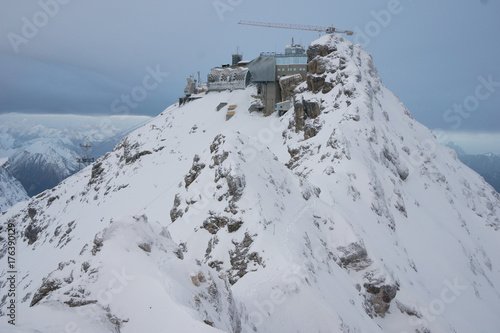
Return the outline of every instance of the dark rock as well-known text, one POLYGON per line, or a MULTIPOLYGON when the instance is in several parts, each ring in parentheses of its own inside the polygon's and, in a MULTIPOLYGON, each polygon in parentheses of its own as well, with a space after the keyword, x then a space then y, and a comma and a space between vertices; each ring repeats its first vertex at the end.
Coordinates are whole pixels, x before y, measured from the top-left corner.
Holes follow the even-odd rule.
POLYGON ((47 202, 47 207, 51 205, 55 200, 59 199, 59 196, 53 196, 55 197, 50 197, 47 202))
POLYGON ((322 57, 326 56, 331 53, 337 51, 337 48, 333 45, 323 45, 318 44, 311 46, 307 49, 308 63, 312 62, 312 60, 319 56, 322 57))
POLYGON ((181 208, 180 210, 178 207, 179 207, 181 202, 180 195, 178 194, 177 193, 174 199, 174 205, 170 212, 171 221, 174 222, 179 218, 183 216, 184 213, 181 208))
POLYGON ((390 302, 394 299, 399 289, 399 285, 388 285, 386 284, 380 285, 377 283, 365 283, 364 287, 368 294, 369 294, 366 299, 368 303, 370 310, 373 310, 374 313, 370 313, 371 311, 367 314, 371 315, 384 317, 388 310, 390 306, 390 302))
POLYGON ((46 278, 42 281, 42 286, 38 289, 34 295, 30 304, 30 308, 38 303, 50 293, 62 287, 62 282, 59 280, 50 280, 46 278))
POLYGON ((318 102, 314 101, 307 101, 303 99, 300 101, 294 99, 294 113, 295 127, 297 132, 298 132, 304 129, 304 122, 306 118, 314 119, 318 117, 321 113, 320 107, 318 102))
POLYGON ((215 260, 217 261, 212 261, 208 263, 208 266, 214 269, 216 269, 216 271, 220 271, 222 268, 223 262, 221 261, 215 260))
POLYGON ((41 229, 33 223, 30 223, 26 228, 24 232, 24 236, 28 239, 28 244, 30 245, 34 243, 38 239, 38 235, 41 231, 41 229))
POLYGON ((243 224, 243 221, 237 221, 231 220, 228 224, 228 232, 231 233, 235 232, 240 229, 240 228, 243 224))
POLYGON ((217 151, 220 146, 225 142, 225 135, 224 137, 221 133, 214 138, 213 142, 210 147, 210 151, 212 154, 216 151, 217 151))
POLYGON ((232 197, 231 201, 233 202, 237 202, 241 197, 243 193, 244 189, 246 185, 246 181, 244 175, 232 175, 230 174, 226 176, 226 180, 228 185, 228 194, 232 197))
POLYGON ((229 234, 236 231, 243 225, 243 221, 239 220, 235 220, 231 218, 223 216, 219 216, 214 214, 209 217, 203 222, 203 228, 212 234, 216 234, 219 230, 227 225, 229 234))
POLYGON ((91 252, 94 256, 99 252, 103 245, 103 238, 101 238, 100 234, 97 234, 94 238, 94 242, 93 240, 94 245, 92 250, 91 252))
POLYGON ((308 73, 315 74, 317 74, 318 62, 318 61, 316 58, 308 63, 308 73))
POLYGON ((314 127, 314 126, 307 124, 304 128, 304 139, 306 140, 315 136, 318 132, 317 128, 314 127))
POLYGON ((302 76, 299 74, 295 74, 297 75, 293 75, 281 78, 279 82, 281 90, 282 99, 283 101, 292 100, 292 99, 294 95, 295 88, 302 82, 303 82, 302 76))
POLYGON ((294 100, 294 114, 295 128, 297 132, 301 131, 303 129, 305 117, 305 109, 303 104, 302 101, 300 101, 294 100))
POLYGON ((294 149, 288 148, 288 152, 289 152, 291 158, 295 157, 296 155, 300 153, 300 149, 296 149, 296 148, 294 149))
POLYGON ((92 166, 91 177, 89 181, 89 185, 96 183, 100 175, 104 172, 104 168, 102 166, 102 162, 97 162, 92 166))
POLYGON ((365 247, 360 244, 356 243, 352 243, 345 247, 339 247, 336 249, 344 255, 339 258, 343 267, 356 270, 357 271, 361 270, 367 267, 371 264, 371 261, 368 257, 365 247))
POLYGON ((325 83, 325 80, 326 76, 325 76, 308 75, 306 80, 308 89, 314 93, 317 93, 323 90, 323 87, 325 83))
POLYGON ((68 305, 70 307, 79 307, 84 306, 89 304, 93 304, 97 303, 97 300, 86 300, 82 299, 70 298, 70 300, 65 302, 64 303, 68 305))
POLYGON ((127 156, 125 159, 126 163, 129 164, 134 162, 140 158, 141 157, 147 155, 152 154, 152 152, 146 150, 146 151, 139 152, 130 157, 131 156, 127 156))
POLYGON ((90 264, 88 262, 84 262, 83 264, 82 262, 82 270, 85 272, 87 272, 90 267, 90 264))
POLYGON ((244 239, 240 242, 232 241, 235 246, 235 250, 229 252, 231 265, 232 267, 228 278, 230 283, 233 284, 237 282, 243 276, 248 273, 248 264, 252 261, 260 265, 263 265, 263 261, 257 252, 249 253, 250 247, 253 241, 249 234, 245 233, 244 239))
POLYGON ((152 252, 151 251, 151 245, 147 243, 142 243, 138 245, 139 248, 148 253, 152 252))
POLYGON ((320 115, 320 113, 321 113, 319 104, 315 101, 309 101, 303 100, 304 110, 305 113, 308 118, 314 119, 320 115))
POLYGON ((225 151, 220 154, 215 154, 212 158, 212 163, 210 166, 210 168, 214 168, 215 166, 219 166, 228 158, 229 154, 229 153, 225 151))
POLYGON ((331 82, 325 82, 322 90, 322 93, 325 94, 329 93, 334 87, 334 84, 331 82))
POLYGON ((311 61, 308 65, 308 73, 313 74, 322 74, 326 72, 326 63, 324 59, 320 58, 315 58, 315 59, 311 61))
POLYGON ((184 259, 184 255, 182 250, 181 248, 177 248, 177 249, 172 252, 178 257, 178 258, 182 260, 184 259))
POLYGON ((193 163, 191 168, 187 175, 186 175, 184 179, 185 181, 185 187, 186 189, 194 182, 201 172, 205 167, 205 163, 199 163, 200 159, 199 155, 195 155, 193 159, 193 163))
POLYGON ((31 208, 28 208, 28 216, 29 216, 31 220, 33 220, 37 213, 37 210, 33 208, 29 207, 31 208))

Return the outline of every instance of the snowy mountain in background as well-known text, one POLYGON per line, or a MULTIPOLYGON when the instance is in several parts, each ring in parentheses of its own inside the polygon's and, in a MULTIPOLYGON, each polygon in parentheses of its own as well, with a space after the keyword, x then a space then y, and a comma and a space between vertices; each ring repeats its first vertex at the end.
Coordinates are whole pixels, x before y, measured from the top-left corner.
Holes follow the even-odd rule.
POLYGON ((24 189, 20 183, 4 168, 3 163, 1 158, 0 160, 0 213, 6 210, 14 205, 19 202, 28 200, 29 197, 24 189))
POLYGON ((455 150, 458 156, 461 161, 479 174, 484 177, 485 181, 486 181, 494 187, 497 192, 500 192, 500 156, 492 153, 480 154, 468 154, 459 146, 458 146, 452 142, 446 145, 455 150))
POLYGON ((78 171, 80 167, 75 159, 85 153, 79 144, 89 142, 95 147, 88 154, 97 158, 113 148, 120 139, 141 124, 149 120, 149 117, 131 116, 97 117, 73 115, 49 115, 5 114, 0 116, 0 158, 9 158, 9 170, 23 185, 30 196, 34 196, 47 189, 51 188, 70 175, 78 171))
MULTIPOLYGON (((395 332, 452 332, 456 333, 495 332, 500 326, 500 241, 500 195, 477 174, 460 162, 452 150, 439 144, 429 130, 414 120, 407 108, 383 85, 368 53, 338 36, 328 35, 312 43, 308 50, 309 66, 308 81, 297 87, 293 107, 282 118, 247 112, 256 97, 256 87, 204 94, 183 106, 173 105, 146 125, 124 138, 109 154, 52 189, 0 215, 3 230, 12 222, 19 233, 17 248, 17 327, 8 324, 8 283, 1 284, 1 332, 62 332, 68 329, 85 332, 395 332), (227 106, 216 112, 220 102, 237 106, 235 115, 226 122, 227 106)), ((6 242, 1 242, 0 260, 6 263, 6 242)))

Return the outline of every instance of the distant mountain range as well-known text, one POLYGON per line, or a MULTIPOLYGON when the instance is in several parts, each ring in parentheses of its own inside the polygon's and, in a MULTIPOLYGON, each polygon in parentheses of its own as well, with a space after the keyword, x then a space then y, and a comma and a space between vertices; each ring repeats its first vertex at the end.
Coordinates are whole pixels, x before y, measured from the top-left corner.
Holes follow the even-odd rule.
POLYGON ((457 154, 459 159, 465 164, 482 176, 488 183, 494 187, 496 191, 500 193, 500 156, 492 153, 481 154, 475 155, 471 154, 467 154, 461 147, 457 145, 452 142, 446 145, 453 149, 457 154))
POLYGON ((120 140, 132 130, 150 120, 147 116, 115 116, 99 117, 75 115, 39 115, 17 114, 5 114, 0 116, 0 158, 8 158, 8 170, 22 184, 29 196, 33 196, 53 187, 66 178, 79 170, 81 166, 76 159, 86 153, 80 144, 89 142, 92 146, 88 155, 96 159, 112 149, 120 140))
POLYGON ((19 202, 28 200, 29 197, 25 190, 18 180, 11 175, 2 165, 2 161, 0 159, 0 213, 4 211, 19 202))

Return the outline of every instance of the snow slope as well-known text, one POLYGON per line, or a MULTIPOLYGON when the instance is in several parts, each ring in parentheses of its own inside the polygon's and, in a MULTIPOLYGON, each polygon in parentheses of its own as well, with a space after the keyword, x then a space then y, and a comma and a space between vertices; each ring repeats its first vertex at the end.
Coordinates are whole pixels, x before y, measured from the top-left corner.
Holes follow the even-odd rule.
MULTIPOLYGON (((324 36, 312 44, 308 50, 310 71, 307 82, 298 87, 293 109, 280 118, 246 111, 255 100, 256 88, 205 94, 183 106, 173 105, 147 125, 133 132, 100 160, 50 190, 0 216, 0 224, 15 223, 18 232, 17 259, 18 322, 15 329, 7 324, 6 297, 1 298, 0 330, 11 332, 61 332, 70 329, 97 332, 416 332, 494 332, 500 325, 500 263, 499 254, 500 197, 483 179, 460 162, 453 151, 438 144, 430 131, 415 121, 401 102, 382 85, 368 53, 338 36, 324 36), (216 112, 220 102, 237 105, 236 115, 226 122, 227 106, 216 112)), ((7 284, 1 284, 1 295, 6 295, 7 284)), ((0 260, 6 264, 4 244, 0 260)))

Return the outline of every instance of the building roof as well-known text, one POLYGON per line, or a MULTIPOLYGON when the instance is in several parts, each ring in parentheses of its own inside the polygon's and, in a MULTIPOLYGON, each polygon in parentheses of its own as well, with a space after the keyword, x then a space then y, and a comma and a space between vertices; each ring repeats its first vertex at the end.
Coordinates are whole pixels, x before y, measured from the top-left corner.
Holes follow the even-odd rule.
POLYGON ((276 59, 274 56, 263 55, 261 54, 260 56, 250 62, 248 65, 249 70, 251 74, 252 81, 257 82, 264 82, 275 81, 276 59))

